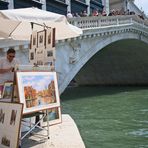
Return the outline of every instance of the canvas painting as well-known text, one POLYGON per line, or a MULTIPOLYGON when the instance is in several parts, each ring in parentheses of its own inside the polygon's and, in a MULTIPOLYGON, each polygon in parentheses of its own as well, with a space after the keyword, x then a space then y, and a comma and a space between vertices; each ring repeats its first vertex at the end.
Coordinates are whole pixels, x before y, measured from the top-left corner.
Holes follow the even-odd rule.
POLYGON ((4 85, 0 85, 0 100, 2 98, 3 86, 4 85))
POLYGON ((48 49, 52 48, 52 28, 48 28, 47 30, 46 28, 46 48, 48 49))
POLYGON ((2 98, 3 100, 6 99, 10 99, 11 100, 12 99, 13 91, 13 82, 6 82, 5 81, 3 90, 2 94, 2 98))
POLYGON ((36 64, 39 65, 44 65, 43 60, 41 59, 37 59, 36 64))
POLYGON ((23 104, 17 103, 12 103, 0 102, 0 147, 3 148, 18 148, 19 137, 21 120, 23 107, 23 104))
POLYGON ((56 49, 54 48, 55 46, 55 28, 49 28, 47 29, 46 30, 46 49, 56 49))
POLYGON ((43 65, 44 63, 44 49, 42 48, 37 48, 36 53, 36 62, 34 62, 38 65, 43 65))
POLYGON ((20 102, 24 104, 24 108, 23 113, 26 114, 28 113, 35 112, 58 106, 60 105, 59 95, 58 88, 56 72, 18 72, 16 73, 17 79, 17 83, 19 96, 20 102))
POLYGON ((52 34, 52 47, 54 50, 55 46, 55 33, 56 29, 54 28, 53 27, 52 34))
POLYGON ((35 49, 37 46, 37 31, 33 31, 31 37, 31 44, 30 42, 31 46, 31 49, 35 49))
POLYGON ((45 61, 49 61, 55 59, 55 50, 49 50, 49 49, 45 51, 45 61))
POLYGON ((36 60, 36 52, 35 54, 36 49, 37 48, 33 49, 30 49, 29 52, 29 62, 32 64, 34 64, 36 60))
MULTIPOLYGON (((54 125, 62 122, 61 112, 61 108, 59 107, 53 107, 55 108, 48 109, 48 119, 50 127, 52 125, 54 125)), ((47 115, 46 118, 43 119, 43 122, 46 122, 47 120, 47 115)))
POLYGON ((36 57, 42 57, 44 61, 44 48, 37 48, 36 51, 36 57))
POLYGON ((40 48, 44 48, 45 46, 45 30, 37 32, 37 47, 40 48))

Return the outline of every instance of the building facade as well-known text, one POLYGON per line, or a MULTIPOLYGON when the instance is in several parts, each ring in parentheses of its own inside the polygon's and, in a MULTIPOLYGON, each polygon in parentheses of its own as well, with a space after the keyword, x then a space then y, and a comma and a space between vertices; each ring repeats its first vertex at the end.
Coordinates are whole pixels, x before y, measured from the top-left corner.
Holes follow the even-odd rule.
POLYGON ((95 10, 102 11, 104 6, 103 5, 102 0, 0 0, 0 10, 9 9, 23 8, 30 7, 37 7, 37 8, 49 11, 56 13, 57 13, 61 14, 66 15, 68 10, 69 11, 72 13, 79 13, 83 11, 86 11, 88 15, 95 10))
POLYGON ((88 15, 92 14, 94 10, 99 10, 97 11, 102 12, 104 9, 108 15, 112 9, 118 10, 117 9, 120 11, 126 11, 129 9, 130 11, 134 11, 136 14, 143 15, 141 11, 134 3, 134 0, 0 0, 0 10, 9 9, 23 8, 30 7, 36 7, 40 9, 46 10, 52 12, 62 14, 62 15, 66 15, 68 11, 69 11, 74 14, 75 13, 79 13, 79 14, 84 11, 86 11, 88 15))
POLYGON ((144 17, 145 19, 146 17, 144 14, 134 3, 135 0, 109 0, 109 9, 110 11, 114 9, 116 10, 117 9, 121 11, 125 11, 129 10, 130 12, 134 12, 136 14, 144 17))

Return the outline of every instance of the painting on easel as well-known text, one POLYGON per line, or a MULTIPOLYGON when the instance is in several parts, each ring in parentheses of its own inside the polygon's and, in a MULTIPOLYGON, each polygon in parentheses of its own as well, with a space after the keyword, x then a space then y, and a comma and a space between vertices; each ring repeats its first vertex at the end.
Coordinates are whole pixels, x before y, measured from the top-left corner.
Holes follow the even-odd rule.
POLYGON ((17 79, 17 83, 19 96, 20 102, 24 104, 24 108, 23 113, 26 114, 32 112, 36 112, 41 110, 45 110, 49 108, 55 107, 60 105, 58 88, 56 72, 18 72, 16 73, 17 79))

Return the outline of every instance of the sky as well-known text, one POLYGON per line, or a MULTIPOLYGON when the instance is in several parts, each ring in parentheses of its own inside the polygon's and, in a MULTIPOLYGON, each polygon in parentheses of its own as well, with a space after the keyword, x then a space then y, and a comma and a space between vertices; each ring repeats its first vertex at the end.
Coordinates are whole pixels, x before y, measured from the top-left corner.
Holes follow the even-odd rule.
POLYGON ((144 14, 148 15, 148 0, 135 0, 135 4, 140 8, 140 11, 142 7, 142 10, 146 13, 144 14))
POLYGON ((31 86, 38 91, 42 91, 41 90, 47 89, 48 85, 50 84, 53 79, 54 81, 54 79, 53 75, 24 75, 26 76, 22 76, 22 82, 23 86, 31 86))

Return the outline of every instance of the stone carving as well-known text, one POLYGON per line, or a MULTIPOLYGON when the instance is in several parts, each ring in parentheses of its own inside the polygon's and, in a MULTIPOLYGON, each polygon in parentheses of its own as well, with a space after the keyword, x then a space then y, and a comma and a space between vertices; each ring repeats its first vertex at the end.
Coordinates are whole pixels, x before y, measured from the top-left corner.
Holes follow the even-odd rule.
POLYGON ((71 48, 72 46, 72 53, 69 58, 69 63, 72 64, 76 63, 77 60, 78 62, 80 49, 81 48, 81 44, 80 43, 76 43, 72 42, 73 43, 70 43, 71 48))

